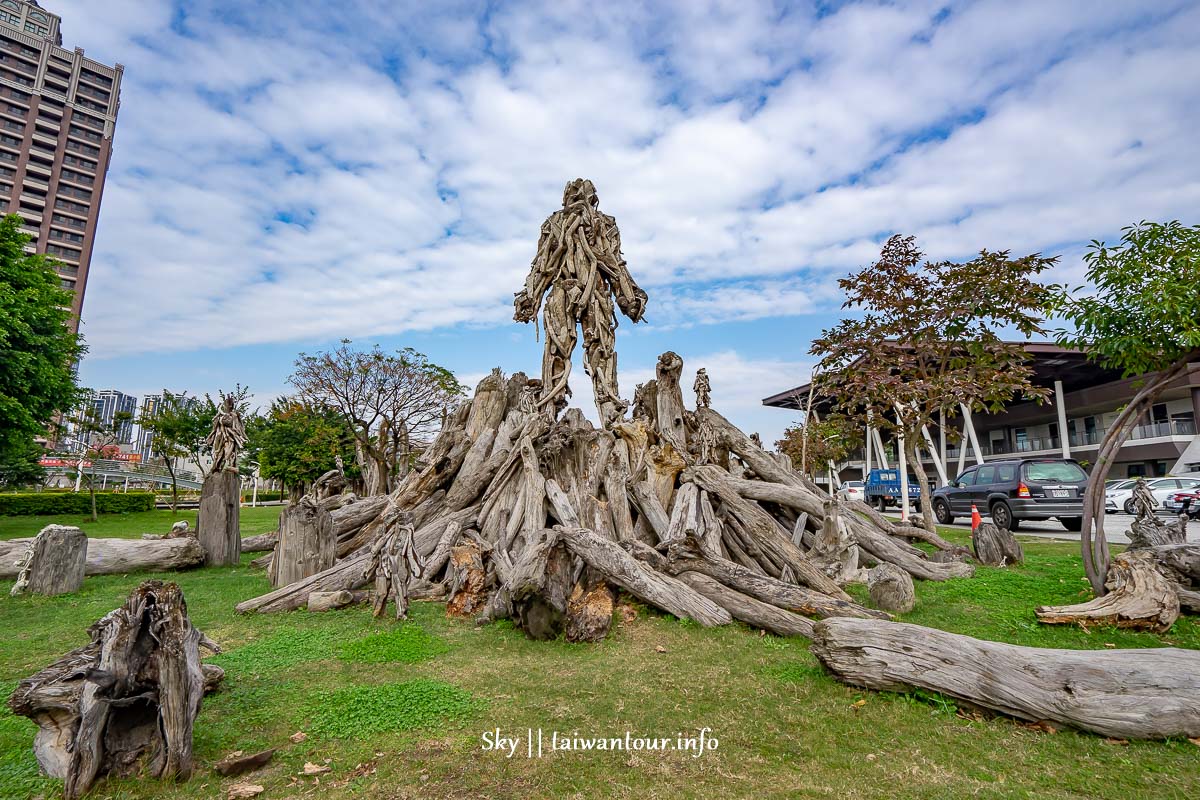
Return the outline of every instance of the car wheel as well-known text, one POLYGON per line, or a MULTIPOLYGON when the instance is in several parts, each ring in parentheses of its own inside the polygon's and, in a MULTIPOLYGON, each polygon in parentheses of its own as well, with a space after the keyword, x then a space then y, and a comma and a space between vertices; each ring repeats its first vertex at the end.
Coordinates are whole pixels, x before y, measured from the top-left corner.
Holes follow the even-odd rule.
POLYGON ((1066 518, 1059 518, 1059 522, 1064 526, 1065 530, 1073 532, 1080 532, 1082 527, 1082 517, 1068 517, 1066 518))
POLYGON ((1132 515, 1136 515, 1136 510, 1133 499, 1132 498, 1125 500, 1124 506, 1124 510, 1126 514, 1132 515))
POLYGON ((935 516, 939 524, 946 525, 953 524, 954 518, 947 504, 944 500, 939 498, 933 501, 933 508, 935 516))
POLYGON ((887 504, 885 499, 881 495, 881 497, 876 498, 876 506, 879 512, 884 512, 887 508, 887 504))
POLYGON ((1019 521, 1014 518, 1011 509, 1007 503, 1003 501, 999 501, 991 506, 990 513, 992 521, 1000 528, 1004 530, 1015 531, 1019 526, 1019 521))

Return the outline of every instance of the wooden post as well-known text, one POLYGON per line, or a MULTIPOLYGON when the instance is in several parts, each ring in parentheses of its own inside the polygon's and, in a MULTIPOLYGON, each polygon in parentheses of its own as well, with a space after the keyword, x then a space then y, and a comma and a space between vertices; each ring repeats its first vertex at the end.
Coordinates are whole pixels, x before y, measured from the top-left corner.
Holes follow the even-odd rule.
POLYGON ((331 514, 309 495, 305 495, 300 501, 285 508, 281 515, 279 535, 274 550, 274 554, 268 571, 272 586, 278 588, 326 570, 334 564, 337 547, 337 538, 334 532, 331 514))
POLYGON ((82 585, 85 573, 88 542, 86 534, 80 528, 48 524, 28 545, 20 565, 17 579, 10 592, 14 597, 24 593, 40 594, 50 596, 78 591, 82 585))
POLYGON ((209 475, 203 483, 197 523, 199 541, 205 553, 205 564, 210 565, 237 565, 240 561, 240 546, 241 542, 239 521, 240 479, 236 471, 220 470, 209 475))

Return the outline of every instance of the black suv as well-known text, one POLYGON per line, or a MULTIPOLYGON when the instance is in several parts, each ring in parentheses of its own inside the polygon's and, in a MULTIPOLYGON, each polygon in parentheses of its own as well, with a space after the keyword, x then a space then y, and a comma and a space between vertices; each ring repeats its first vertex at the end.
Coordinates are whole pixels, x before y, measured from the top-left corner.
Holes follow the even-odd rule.
POLYGON ((1013 459, 992 462, 967 469, 947 486, 936 489, 932 495, 932 507, 939 524, 951 524, 957 515, 969 515, 973 503, 982 514, 990 514, 992 521, 1000 528, 1016 531, 1021 520, 1044 520, 1055 516, 1068 531, 1080 531, 1082 519, 1082 500, 1089 476, 1076 461, 1063 459, 1013 459))

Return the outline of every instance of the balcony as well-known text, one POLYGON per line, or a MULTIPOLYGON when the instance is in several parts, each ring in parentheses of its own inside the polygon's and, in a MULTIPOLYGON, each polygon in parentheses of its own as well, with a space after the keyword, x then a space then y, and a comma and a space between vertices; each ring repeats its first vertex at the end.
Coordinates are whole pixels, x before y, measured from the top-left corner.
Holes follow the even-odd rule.
MULTIPOLYGON (((998 441, 982 444, 983 455, 992 456, 1062 451, 1061 437, 1036 437, 1020 440, 1014 443, 998 441)), ((1138 426, 1132 430, 1128 441, 1133 442, 1164 438, 1190 438, 1196 435, 1196 423, 1191 420, 1174 420, 1138 426)), ((1069 438, 1071 448, 1087 449, 1098 447, 1107 433, 1107 429, 1096 429, 1090 432, 1073 433, 1069 438)), ((948 448, 947 458, 958 458, 961 445, 948 448)))

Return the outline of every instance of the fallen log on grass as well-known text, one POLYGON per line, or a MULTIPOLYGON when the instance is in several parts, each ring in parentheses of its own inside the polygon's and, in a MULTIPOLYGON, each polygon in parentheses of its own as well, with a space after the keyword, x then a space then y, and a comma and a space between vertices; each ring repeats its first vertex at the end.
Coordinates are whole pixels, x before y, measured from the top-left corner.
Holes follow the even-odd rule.
POLYGON ((840 680, 849 684, 881 691, 929 690, 968 704, 1027 721, 1053 723, 1120 739, 1157 739, 1200 736, 1200 651, 1171 648, 1081 651, 1034 648, 991 642, 910 624, 839 618, 824 620, 814 626, 811 651, 840 680))
POLYGON ((243 537, 241 545, 241 553, 256 552, 266 552, 273 551, 278 537, 278 530, 266 533, 248 537, 243 537))
POLYGON ((1180 614, 1180 603, 1172 583, 1165 578, 1157 567, 1153 556, 1143 551, 1126 551, 1113 558, 1106 581, 1107 594, 1084 603, 1064 606, 1042 606, 1035 610, 1039 622, 1050 624, 1114 625, 1115 627, 1164 632, 1172 626, 1180 614))
POLYGON ((123 606, 107 614, 90 628, 92 642, 67 654, 35 675, 21 681, 8 701, 13 713, 30 718, 39 726, 32 745, 39 764, 48 775, 64 779, 64 797, 69 800, 85 795, 97 779, 108 775, 126 777, 145 773, 154 778, 187 779, 193 771, 192 734, 202 697, 224 674, 216 667, 206 669, 200 662, 199 647, 218 652, 218 648, 190 623, 182 593, 177 584, 148 581, 135 588, 123 606))
MULTIPOLYGON (((204 559, 204 552, 197 540, 191 537, 155 540, 88 538, 85 575, 123 574, 186 569, 202 566, 204 559)), ((20 570, 15 562, 33 539, 15 539, 0 543, 0 578, 15 578, 20 570)))

